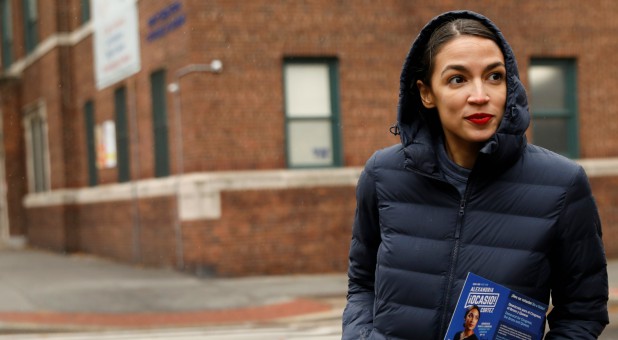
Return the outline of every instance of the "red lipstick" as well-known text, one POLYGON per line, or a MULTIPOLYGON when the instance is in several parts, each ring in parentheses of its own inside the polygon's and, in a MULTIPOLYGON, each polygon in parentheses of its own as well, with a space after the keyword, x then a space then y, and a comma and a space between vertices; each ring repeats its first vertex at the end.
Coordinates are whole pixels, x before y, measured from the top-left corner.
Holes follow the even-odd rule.
POLYGON ((483 113, 477 113, 464 118, 466 119, 474 124, 479 125, 484 125, 488 123, 494 115, 483 113))

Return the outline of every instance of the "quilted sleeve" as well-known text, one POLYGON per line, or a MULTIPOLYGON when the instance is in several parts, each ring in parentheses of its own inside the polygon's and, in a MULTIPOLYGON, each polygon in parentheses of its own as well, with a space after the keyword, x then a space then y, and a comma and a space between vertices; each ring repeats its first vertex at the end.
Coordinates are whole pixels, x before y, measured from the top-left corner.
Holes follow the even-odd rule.
POLYGON ((596 205, 592 196, 589 183, 583 168, 579 168, 566 194, 565 203, 559 219, 559 241, 552 250, 550 255, 552 272, 551 276, 553 309, 548 316, 550 330, 545 338, 550 340, 563 339, 597 339, 609 321, 607 308, 608 294, 608 284, 605 253, 602 241, 602 235, 601 224, 596 205))
POLYGON ((343 339, 357 340, 365 338, 371 332, 373 325, 374 286, 377 250, 381 240, 380 238, 375 180, 371 166, 375 160, 375 154, 368 162, 359 179, 356 191, 357 204, 349 254, 348 287, 347 304, 343 314, 343 339))

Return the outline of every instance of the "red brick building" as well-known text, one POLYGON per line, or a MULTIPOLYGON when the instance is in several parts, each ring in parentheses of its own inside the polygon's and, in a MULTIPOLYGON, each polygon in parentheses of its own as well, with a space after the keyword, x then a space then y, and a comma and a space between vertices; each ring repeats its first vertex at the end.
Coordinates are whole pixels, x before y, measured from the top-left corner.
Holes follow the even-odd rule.
POLYGON ((401 65, 410 45, 424 23, 445 10, 466 8, 485 14, 496 22, 512 45, 532 99, 533 125, 529 132, 531 141, 551 148, 581 162, 588 171, 604 224, 604 239, 609 257, 618 256, 618 163, 618 111, 614 94, 618 88, 618 64, 610 62, 618 51, 618 42, 615 38, 617 2, 603 1, 592 6, 573 0, 556 2, 424 1, 384 0, 379 1, 105 0, 0 0, 1 75, 0 82, 1 143, 0 232, 5 241, 25 240, 30 245, 65 252, 87 252, 127 262, 174 267, 203 274, 234 275, 345 271, 355 203, 354 188, 363 163, 377 149, 399 141, 387 131, 395 121, 401 65))

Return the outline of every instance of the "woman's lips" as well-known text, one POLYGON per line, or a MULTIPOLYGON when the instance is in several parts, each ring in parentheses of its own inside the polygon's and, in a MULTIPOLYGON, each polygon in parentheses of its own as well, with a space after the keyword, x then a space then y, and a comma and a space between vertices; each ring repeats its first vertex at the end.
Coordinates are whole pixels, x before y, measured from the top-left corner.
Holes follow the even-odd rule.
POLYGON ((474 124, 479 125, 484 125, 488 123, 493 117, 493 115, 484 113, 479 113, 468 116, 464 119, 466 119, 474 124))

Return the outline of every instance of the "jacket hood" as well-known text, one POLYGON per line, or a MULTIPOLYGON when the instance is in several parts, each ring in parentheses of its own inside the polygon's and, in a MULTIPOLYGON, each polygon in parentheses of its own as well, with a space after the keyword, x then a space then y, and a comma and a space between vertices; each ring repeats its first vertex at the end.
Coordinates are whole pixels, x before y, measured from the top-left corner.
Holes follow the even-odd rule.
POLYGON ((442 132, 431 121, 431 117, 426 117, 423 113, 425 109, 422 105, 416 83, 415 69, 420 65, 423 51, 433 31, 445 23, 460 18, 474 19, 480 22, 494 32, 500 41, 505 60, 507 83, 507 95, 504 115, 496 132, 485 144, 480 151, 479 161, 494 163, 489 166, 504 166, 511 163, 520 155, 526 144, 525 132, 529 125, 530 117, 525 89, 521 83, 515 58, 511 48, 498 28, 487 18, 477 13, 469 11, 453 11, 441 14, 430 21, 421 31, 413 43, 404 63, 400 81, 400 86, 397 125, 406 156, 406 166, 434 175, 438 172, 438 162, 435 155, 435 148, 438 136, 442 132))

